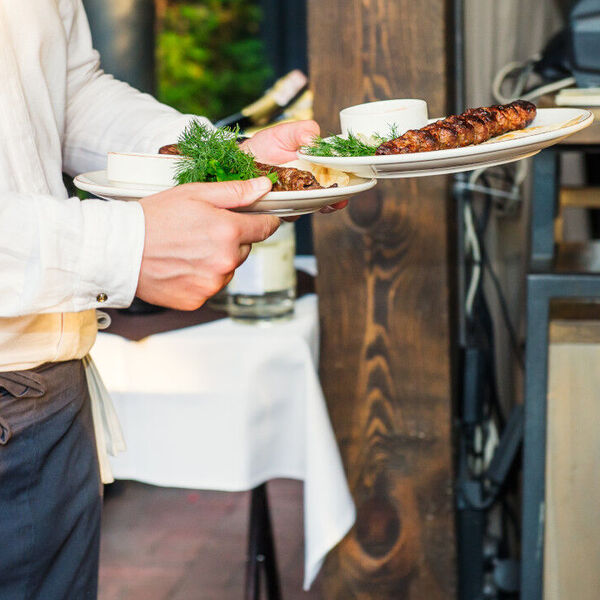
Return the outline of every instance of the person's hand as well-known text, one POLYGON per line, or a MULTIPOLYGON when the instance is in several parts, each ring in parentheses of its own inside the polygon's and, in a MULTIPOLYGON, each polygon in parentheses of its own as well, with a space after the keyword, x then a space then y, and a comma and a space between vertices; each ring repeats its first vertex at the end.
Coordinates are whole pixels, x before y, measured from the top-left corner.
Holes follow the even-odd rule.
POLYGON ((281 221, 273 215, 246 214, 233 212, 229 209, 248 206, 271 190, 271 181, 264 176, 256 179, 218 183, 197 183, 178 186, 140 200, 145 219, 145 242, 136 296, 147 302, 181 310, 194 310, 225 286, 231 279, 235 270, 248 256, 252 243, 262 241, 274 233, 281 221))
MULTIPOLYGON (((244 150, 252 153, 257 160, 269 164, 280 164, 296 160, 296 153, 301 146, 310 144, 314 137, 318 136, 320 132, 319 126, 315 121, 306 120, 289 123, 285 123, 268 128, 257 133, 251 138, 243 142, 240 147, 244 150)), ((344 208, 349 203, 347 199, 324 208, 320 211, 325 213, 344 208)))
POLYGON ((255 134, 239 146, 244 150, 251 152, 258 161, 270 164, 280 164, 296 160, 296 153, 301 146, 310 144, 320 132, 319 126, 314 120, 301 121, 281 124, 265 129, 255 134))

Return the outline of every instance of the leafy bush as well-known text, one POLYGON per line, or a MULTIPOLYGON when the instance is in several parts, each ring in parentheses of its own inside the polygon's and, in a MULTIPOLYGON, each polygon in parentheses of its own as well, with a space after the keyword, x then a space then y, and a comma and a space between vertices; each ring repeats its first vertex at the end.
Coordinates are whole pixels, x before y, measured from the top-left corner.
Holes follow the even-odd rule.
POLYGON ((183 112, 204 115, 212 119, 220 118, 235 112, 261 95, 272 72, 265 59, 264 46, 259 36, 261 12, 255 0, 188 0, 184 2, 169 2, 160 21, 157 52, 158 76, 158 95, 159 99, 183 112))

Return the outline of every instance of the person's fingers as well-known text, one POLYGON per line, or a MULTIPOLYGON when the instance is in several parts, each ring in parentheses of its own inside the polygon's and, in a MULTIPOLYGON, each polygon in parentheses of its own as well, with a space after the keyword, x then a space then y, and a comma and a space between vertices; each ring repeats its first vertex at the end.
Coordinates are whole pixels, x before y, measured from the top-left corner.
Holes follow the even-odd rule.
POLYGON ((307 120, 292 123, 288 123, 279 125, 277 131, 275 132, 282 148, 292 151, 298 150, 301 146, 311 144, 315 137, 319 136, 320 130, 319 126, 314 120, 307 120))
POLYGON ((345 199, 341 201, 333 204, 331 205, 330 206, 336 210, 339 210, 344 208, 348 205, 349 201, 349 199, 345 199))
POLYGON ((325 207, 320 210, 320 212, 324 214, 328 214, 344 208, 346 207, 348 203, 348 199, 346 199, 339 202, 325 207))
POLYGON ((251 244, 241 244, 239 248, 239 264, 241 264, 245 261, 249 254, 251 250, 252 246, 251 244))
POLYGON ((269 237, 277 230, 282 221, 277 217, 272 215, 233 213, 231 217, 234 217, 233 222, 237 231, 237 237, 240 244, 251 244, 257 242, 263 241, 269 237))
POLYGON ((181 187, 183 192, 190 194, 192 198, 196 198, 207 202, 218 208, 233 209, 251 205, 271 190, 272 183, 268 177, 259 177, 243 181, 239 180, 214 183, 187 184, 181 187))
POLYGON ((239 147, 243 152, 253 154, 252 147, 252 138, 248 138, 239 144, 239 147))
POLYGON ((223 285, 221 289, 225 288, 231 281, 235 273, 235 271, 233 271, 228 274, 225 277, 223 285))

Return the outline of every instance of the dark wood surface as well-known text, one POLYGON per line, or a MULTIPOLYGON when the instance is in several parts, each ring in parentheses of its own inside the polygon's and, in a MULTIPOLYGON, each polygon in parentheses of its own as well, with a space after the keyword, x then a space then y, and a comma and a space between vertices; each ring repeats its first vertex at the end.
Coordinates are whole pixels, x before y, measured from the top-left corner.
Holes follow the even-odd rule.
MULTIPOLYGON (((556 245, 554 270, 559 273, 600 273, 600 242, 596 240, 585 242, 564 242, 556 245)), ((550 320, 573 321, 586 321, 600 320, 600 302, 591 300, 573 299, 555 299, 550 306, 550 320)))
POLYGON ((577 319, 555 320, 550 321, 549 332, 550 343, 555 344, 600 344, 600 320, 596 318, 592 320, 587 320, 578 314, 577 319))
POLYGON ((600 242, 595 240, 587 242, 564 242, 556 246, 555 266, 554 270, 560 273, 600 273, 600 242))
MULTIPOLYGON (((102 522, 99 600, 240 600, 243 596, 250 492, 199 491, 157 487, 130 481, 119 481, 106 491, 102 522)), ((322 598, 317 583, 309 593, 302 591, 303 562, 303 487, 301 481, 275 480, 267 483, 284 600, 317 600, 322 598)))
MULTIPOLYGON (((348 210, 332 215, 319 215, 314 218, 315 246, 319 264, 318 288, 322 327, 322 382, 358 511, 358 524, 328 559, 321 583, 327 600, 401 599, 406 600, 448 600, 455 597, 455 549, 452 486, 450 337, 448 273, 449 181, 443 177, 405 180, 381 181, 375 189, 351 201, 348 210)), ((315 94, 315 114, 325 133, 339 131, 338 110, 365 101, 414 96, 428 100, 430 115, 447 114, 447 35, 449 3, 443 0, 309 0, 309 46, 310 78, 315 94)))

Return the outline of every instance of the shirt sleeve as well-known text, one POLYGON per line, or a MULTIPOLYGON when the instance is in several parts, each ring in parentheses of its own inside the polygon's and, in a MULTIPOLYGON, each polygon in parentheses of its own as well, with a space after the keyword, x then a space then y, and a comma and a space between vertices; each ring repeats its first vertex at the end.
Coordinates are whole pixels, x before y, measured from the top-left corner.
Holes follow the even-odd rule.
POLYGON ((142 209, 138 202, 107 202, 99 200, 60 199, 48 195, 5 192, 0 194, 0 271, 4 274, 0 279, 0 317, 13 317, 31 314, 58 312, 77 312, 98 307, 125 307, 131 303, 136 291, 144 240, 144 219, 142 209))
POLYGON ((72 175, 87 171, 105 168, 107 151, 157 152, 160 146, 175 142, 180 133, 193 117, 209 123, 205 118, 182 114, 172 108, 160 103, 150 95, 140 92, 100 70, 99 54, 93 49, 87 18, 81 0, 62 0, 68 2, 68 7, 63 18, 68 42, 68 62, 66 128, 63 149, 64 171, 72 175))
MULTIPOLYGON (((143 212, 138 202, 63 199, 28 194, 26 199, 12 193, 0 195, 0 263, 2 272, 12 274, 0 282, 0 317, 49 312, 70 312, 102 307, 126 307, 132 302, 137 286, 145 236, 143 212), (17 236, 19 229, 26 234, 17 236)), ((99 55, 93 48, 88 22, 81 0, 59 0, 68 45, 66 111, 63 138, 63 170, 70 175, 105 168, 108 151, 156 152, 160 146, 175 142, 183 128, 194 118, 209 121, 192 115, 184 115, 104 73, 100 68, 99 55)))

